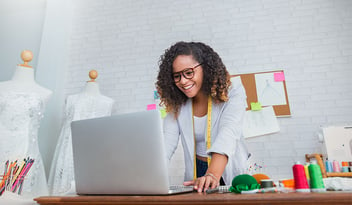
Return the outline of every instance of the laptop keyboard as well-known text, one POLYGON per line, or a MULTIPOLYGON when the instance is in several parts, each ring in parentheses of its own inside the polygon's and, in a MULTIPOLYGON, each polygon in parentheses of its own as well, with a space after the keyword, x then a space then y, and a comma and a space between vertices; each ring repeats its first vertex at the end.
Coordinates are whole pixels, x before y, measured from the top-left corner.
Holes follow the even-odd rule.
POLYGON ((176 191, 186 191, 194 188, 191 186, 177 185, 171 185, 170 187, 169 185, 169 190, 176 191))
MULTIPOLYGON (((169 190, 186 191, 194 188, 192 186, 176 185, 171 185, 170 187, 169 185, 169 190)), ((219 186, 218 189, 219 187, 219 191, 217 192, 222 193, 226 193, 230 192, 229 190, 231 186, 219 186)))

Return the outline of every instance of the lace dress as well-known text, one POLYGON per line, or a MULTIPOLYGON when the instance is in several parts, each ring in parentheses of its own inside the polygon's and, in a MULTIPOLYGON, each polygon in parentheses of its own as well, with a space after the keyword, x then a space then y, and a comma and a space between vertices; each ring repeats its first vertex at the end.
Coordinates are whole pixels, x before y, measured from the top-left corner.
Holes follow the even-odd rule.
POLYGON ((90 95, 83 93, 81 94, 71 95, 67 97, 66 102, 64 121, 63 124, 54 155, 50 172, 49 179, 49 191, 51 195, 64 195, 68 193, 75 193, 74 182, 74 173, 73 160, 72 143, 71 130, 70 123, 73 121, 100 117, 107 116, 111 115, 113 100, 107 97, 100 95, 90 95))
POLYGON ((17 160, 17 164, 21 163, 23 159, 29 157, 35 160, 27 175, 23 184, 22 193, 23 196, 34 197, 48 194, 48 191, 44 167, 41 155, 39 151, 37 134, 45 107, 46 97, 37 93, 2 91, 0 93, 0 173, 3 174, 5 167, 5 162, 8 160, 12 161, 17 160))

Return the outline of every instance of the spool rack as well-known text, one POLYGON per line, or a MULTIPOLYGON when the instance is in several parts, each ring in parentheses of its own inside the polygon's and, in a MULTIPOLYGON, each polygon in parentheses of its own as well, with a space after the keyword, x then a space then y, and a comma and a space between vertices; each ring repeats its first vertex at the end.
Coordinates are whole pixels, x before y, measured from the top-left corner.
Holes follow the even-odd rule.
POLYGON ((306 162, 310 162, 311 157, 312 158, 315 158, 317 162, 317 163, 320 167, 322 173, 322 177, 324 178, 331 177, 352 177, 352 172, 326 172, 326 168, 323 162, 323 158, 322 154, 316 154, 318 153, 313 154, 305 154, 306 162))

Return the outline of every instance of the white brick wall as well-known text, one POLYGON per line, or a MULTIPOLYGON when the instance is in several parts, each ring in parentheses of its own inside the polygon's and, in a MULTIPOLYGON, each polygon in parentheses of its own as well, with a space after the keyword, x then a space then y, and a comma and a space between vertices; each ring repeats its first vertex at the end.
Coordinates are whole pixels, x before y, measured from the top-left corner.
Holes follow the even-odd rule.
MULTIPOLYGON (((351 86, 352 68, 352 0, 287 0, 283 1, 275 0, 232 1, 192 0, 165 1, 147 0, 124 1, 102 0, 75 0, 73 27, 70 48, 70 60, 66 83, 66 94, 77 92, 83 87, 90 69, 97 69, 99 73, 98 80, 103 94, 116 99, 115 113, 145 109, 147 104, 153 103, 153 90, 158 68, 158 60, 164 50, 177 41, 202 41, 212 46, 222 57, 231 74, 256 72, 283 69, 286 75, 286 82, 292 115, 288 118, 279 118, 280 133, 247 139, 249 149, 252 154, 252 163, 264 165, 263 171, 274 179, 292 178, 292 166, 295 161, 304 161, 304 154, 321 151, 316 134, 320 125, 352 123, 352 112, 349 106, 352 100, 351 86)), ((181 183, 184 169, 182 151, 178 150, 170 165, 171 183, 181 183)))

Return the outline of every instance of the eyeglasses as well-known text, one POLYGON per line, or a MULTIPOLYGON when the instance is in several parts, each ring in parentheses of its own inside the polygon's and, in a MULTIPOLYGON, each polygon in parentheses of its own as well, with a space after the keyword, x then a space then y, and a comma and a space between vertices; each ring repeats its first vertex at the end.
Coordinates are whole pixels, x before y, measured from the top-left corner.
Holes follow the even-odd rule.
POLYGON ((175 82, 176 83, 180 81, 181 79, 181 73, 183 77, 187 79, 192 79, 194 76, 194 69, 195 69, 201 65, 203 64, 201 63, 197 65, 192 68, 187 68, 181 71, 173 73, 173 78, 175 82))

